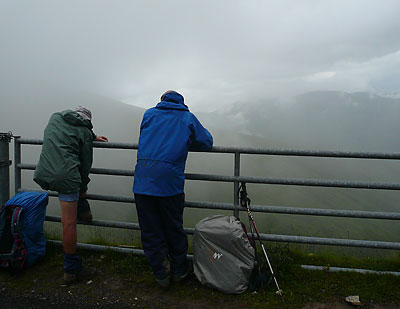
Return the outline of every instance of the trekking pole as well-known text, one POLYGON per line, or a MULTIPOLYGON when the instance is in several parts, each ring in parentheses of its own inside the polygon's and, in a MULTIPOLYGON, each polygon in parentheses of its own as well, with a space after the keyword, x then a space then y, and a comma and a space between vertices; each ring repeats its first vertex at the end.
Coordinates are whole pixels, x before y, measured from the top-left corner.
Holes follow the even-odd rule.
POLYGON ((269 259, 264 246, 261 240, 260 235, 253 216, 252 215, 250 208, 250 200, 248 197, 246 187, 246 183, 242 181, 240 186, 242 190, 240 192, 240 202, 242 207, 246 207, 249 219, 251 223, 250 227, 253 234, 253 226, 256 233, 261 247, 267 262, 276 286, 277 288, 276 294, 281 295, 283 294, 283 292, 280 288, 278 283, 276 277, 269 259))
MULTIPOLYGON (((261 265, 258 254, 256 245, 256 241, 254 233, 254 228, 252 224, 251 219, 252 218, 248 217, 249 221, 249 225, 251 236, 252 243, 251 244, 254 249, 255 255, 255 266, 257 269, 259 277, 261 284, 261 288, 265 287, 262 279, 261 266, 261 265)), ((238 190, 240 203, 242 207, 247 208, 246 204, 250 201, 245 190, 240 190, 240 186, 239 188, 239 192, 238 190)))

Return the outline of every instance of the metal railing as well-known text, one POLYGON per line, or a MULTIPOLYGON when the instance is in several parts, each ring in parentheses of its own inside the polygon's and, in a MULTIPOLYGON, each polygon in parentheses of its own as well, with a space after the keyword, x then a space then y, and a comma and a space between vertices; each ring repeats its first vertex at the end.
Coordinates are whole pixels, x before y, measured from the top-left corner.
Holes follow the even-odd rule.
POLYGON ((6 133, 0 133, 0 205, 2 205, 9 199, 10 185, 10 173, 9 169, 11 162, 9 159, 9 144, 12 138, 12 132, 6 133))
MULTIPOLYGON (((185 173, 185 177, 190 180, 224 182, 233 183, 233 204, 208 202, 186 202, 184 207, 225 210, 231 210, 237 218, 240 211, 246 211, 239 207, 238 192, 240 182, 250 183, 295 186, 304 186, 341 188, 400 190, 400 183, 387 183, 373 182, 286 178, 256 177, 240 176, 241 154, 308 157, 341 158, 373 159, 392 160, 400 160, 400 153, 345 152, 341 151, 321 151, 278 149, 267 149, 224 147, 215 146, 210 150, 201 152, 229 154, 233 154, 233 176, 185 173)), ((305 208, 259 205, 251 205, 252 212, 321 216, 394 220, 400 220, 400 213, 345 210, 305 208)), ((400 242, 394 242, 348 239, 312 237, 288 235, 261 234, 261 239, 267 241, 324 245, 386 249, 400 249, 400 242)), ((25 164, 21 162, 21 145, 42 145, 42 141, 37 139, 14 138, 15 192, 26 191, 21 185, 21 170, 35 170, 36 164, 25 164)), ((136 230, 140 230, 139 223, 133 223, 97 220, 93 220, 90 224, 79 222, 88 225, 136 230)), ((134 176, 133 170, 92 168, 90 173, 95 174, 123 176, 134 176)), ((89 194, 87 199, 128 203, 135 203, 134 198, 117 196, 89 194)), ((93 147, 98 148, 127 149, 132 150, 137 149, 137 144, 119 143, 103 143, 95 142, 93 147)), ((103 250, 110 247, 83 244, 79 244, 80 247, 96 250, 103 250)), ((143 251, 135 249, 113 248, 118 251, 142 255, 143 251)), ((60 222, 60 217, 46 216, 46 221, 60 222)), ((194 228, 185 228, 186 233, 190 235, 194 233, 194 228)), ((57 196, 56 192, 50 192, 49 196, 57 196)))

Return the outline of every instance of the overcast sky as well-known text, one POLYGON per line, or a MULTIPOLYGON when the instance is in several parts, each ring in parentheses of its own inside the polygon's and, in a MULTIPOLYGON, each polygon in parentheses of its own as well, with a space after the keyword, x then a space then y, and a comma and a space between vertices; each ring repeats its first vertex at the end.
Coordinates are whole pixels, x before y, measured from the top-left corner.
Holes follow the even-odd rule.
POLYGON ((148 1, 112 1, 0 0, 0 81, 12 89, 20 83, 60 84, 93 92, 141 107, 153 107, 164 90, 173 89, 181 91, 192 111, 211 111, 217 106, 223 106, 230 103, 288 96, 314 90, 365 91, 379 93, 400 94, 400 0, 388 0, 278 1, 256 0, 148 1))

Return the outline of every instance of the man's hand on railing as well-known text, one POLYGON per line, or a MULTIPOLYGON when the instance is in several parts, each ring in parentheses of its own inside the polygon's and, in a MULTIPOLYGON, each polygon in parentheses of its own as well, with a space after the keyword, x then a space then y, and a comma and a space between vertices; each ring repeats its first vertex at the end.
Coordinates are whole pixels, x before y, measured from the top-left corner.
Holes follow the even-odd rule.
POLYGON ((96 137, 95 141, 106 142, 108 142, 108 138, 104 136, 96 136, 96 137))

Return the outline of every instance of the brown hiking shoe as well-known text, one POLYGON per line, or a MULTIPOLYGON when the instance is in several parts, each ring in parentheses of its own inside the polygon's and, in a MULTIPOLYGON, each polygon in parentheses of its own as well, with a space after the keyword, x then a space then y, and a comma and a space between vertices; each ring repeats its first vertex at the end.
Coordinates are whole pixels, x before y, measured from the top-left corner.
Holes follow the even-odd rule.
POLYGON ((77 275, 75 274, 64 273, 62 282, 61 283, 62 286, 68 286, 77 282, 78 282, 77 277, 77 275))
POLYGON ((172 279, 174 283, 180 283, 178 284, 185 283, 189 278, 189 272, 185 272, 187 273, 181 275, 177 275, 173 274, 172 279))
POLYGON ((61 285, 63 286, 67 286, 80 282, 87 282, 94 278, 96 274, 96 270, 92 268, 82 268, 81 270, 74 274, 64 273, 63 279, 61 285))
POLYGON ((169 276, 163 279, 159 279, 157 278, 155 279, 158 284, 159 285, 161 289, 166 290, 168 290, 170 286, 171 281, 171 277, 169 276))

